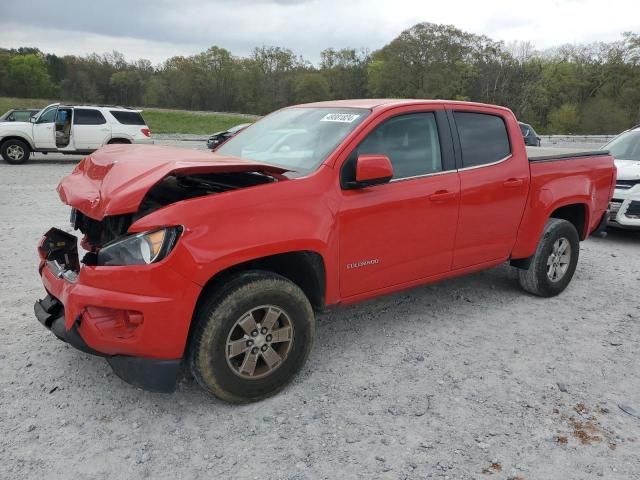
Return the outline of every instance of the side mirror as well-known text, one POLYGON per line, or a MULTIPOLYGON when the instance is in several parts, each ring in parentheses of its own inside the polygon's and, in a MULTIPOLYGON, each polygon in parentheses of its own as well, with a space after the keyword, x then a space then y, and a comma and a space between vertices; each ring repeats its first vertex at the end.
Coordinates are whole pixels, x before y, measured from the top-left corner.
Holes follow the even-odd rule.
POLYGON ((390 160, 387 156, 378 154, 364 154, 358 156, 356 160, 355 179, 351 188, 360 188, 387 183, 393 178, 393 168, 390 160))
POLYGON ((31 123, 36 123, 37 118, 36 120, 36 118, 32 116, 33 117, 29 117, 31 118, 29 119, 31 123))

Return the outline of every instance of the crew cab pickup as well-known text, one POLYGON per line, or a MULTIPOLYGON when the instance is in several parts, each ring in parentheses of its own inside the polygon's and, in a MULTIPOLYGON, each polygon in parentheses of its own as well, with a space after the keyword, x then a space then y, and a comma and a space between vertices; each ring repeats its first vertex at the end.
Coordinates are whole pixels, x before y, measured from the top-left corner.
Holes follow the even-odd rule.
POLYGON ((0 154, 7 163, 18 164, 26 163, 32 152, 71 154, 88 154, 107 144, 114 143, 152 143, 151 132, 141 115, 141 111, 123 107, 103 106, 75 106, 51 104, 26 121, 17 121, 0 123, 0 154))
POLYGON ((39 244, 40 272, 47 296, 34 304, 38 321, 75 347, 105 357, 118 376, 135 385, 157 391, 173 391, 184 365, 205 389, 228 402, 256 401, 282 389, 306 361, 314 338, 314 312, 510 262, 519 272, 520 285, 529 293, 547 298, 565 290, 576 270, 580 241, 605 224, 616 175, 613 160, 605 151, 555 155, 545 152, 529 158, 518 123, 510 110, 498 106, 450 101, 404 100, 353 100, 306 104, 278 110, 239 133, 213 153, 140 145, 110 145, 85 158, 58 186, 60 199, 71 207, 71 224, 84 235, 79 245, 76 235, 53 227, 39 244), (78 249, 87 250, 80 262, 78 249))

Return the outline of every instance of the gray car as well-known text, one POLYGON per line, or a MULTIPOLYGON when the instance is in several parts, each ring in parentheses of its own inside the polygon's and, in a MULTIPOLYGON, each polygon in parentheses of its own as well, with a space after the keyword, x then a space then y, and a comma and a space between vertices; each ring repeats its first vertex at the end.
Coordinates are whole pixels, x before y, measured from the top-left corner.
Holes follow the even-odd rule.
POLYGON ((39 109, 22 109, 12 109, 8 111, 0 117, 0 122, 29 122, 31 117, 32 117, 40 111, 39 109))
POLYGON ((531 125, 522 122, 518 122, 524 139, 526 146, 534 146, 541 147, 541 138, 537 134, 531 125))

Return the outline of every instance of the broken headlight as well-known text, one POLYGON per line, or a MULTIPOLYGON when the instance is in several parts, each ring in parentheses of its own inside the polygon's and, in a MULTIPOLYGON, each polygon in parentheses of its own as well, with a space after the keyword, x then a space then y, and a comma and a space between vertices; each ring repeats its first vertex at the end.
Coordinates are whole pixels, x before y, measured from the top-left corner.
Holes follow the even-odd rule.
POLYGON ((173 247, 180 233, 180 227, 171 227, 162 229, 130 235, 123 238, 117 239, 105 245, 97 254, 97 265, 102 266, 116 266, 149 264, 160 260, 166 257, 173 247))

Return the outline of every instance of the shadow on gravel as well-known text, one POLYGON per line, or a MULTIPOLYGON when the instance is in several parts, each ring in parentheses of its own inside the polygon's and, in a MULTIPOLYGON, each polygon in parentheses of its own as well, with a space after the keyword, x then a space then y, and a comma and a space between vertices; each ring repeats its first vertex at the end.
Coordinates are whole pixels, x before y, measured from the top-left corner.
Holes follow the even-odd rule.
POLYGON ((630 244, 640 242, 640 231, 636 231, 613 228, 607 228, 607 234, 604 238, 600 237, 592 237, 593 240, 600 242, 613 242, 621 244, 630 244))

